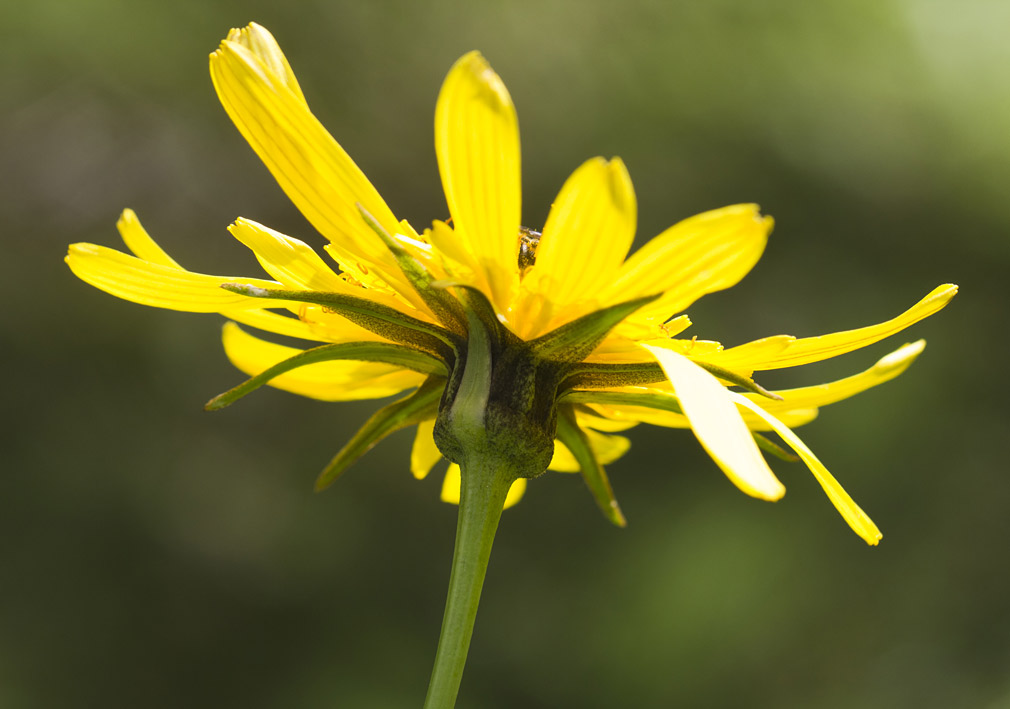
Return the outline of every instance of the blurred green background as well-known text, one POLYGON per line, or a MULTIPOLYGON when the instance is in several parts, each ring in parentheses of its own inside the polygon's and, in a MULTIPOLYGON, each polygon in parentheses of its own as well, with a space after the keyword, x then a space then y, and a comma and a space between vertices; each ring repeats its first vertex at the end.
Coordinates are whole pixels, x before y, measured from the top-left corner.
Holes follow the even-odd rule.
POLYGON ((946 311, 894 339, 835 361, 766 377, 765 384, 800 386, 859 371, 904 342, 926 336, 930 347, 900 380, 830 408, 800 433, 884 530, 883 544, 871 549, 848 530, 803 466, 774 463, 790 493, 775 506, 750 499, 733 489, 688 433, 640 426, 631 452, 609 470, 630 527, 619 531, 603 521, 576 475, 539 478, 500 527, 459 707, 1010 707, 1008 418, 999 380, 1005 370, 1010 164, 1010 4, 1000 0, 510 2, 128 2, 121 0, 3 2, 0 6, 0 214, 4 247, 0 336, 5 364, 0 554, 0 704, 4 707, 413 707, 421 705, 439 630, 456 510, 438 501, 440 474, 416 483, 407 470, 410 435, 402 432, 372 452, 328 493, 312 494, 313 476, 374 408, 374 403, 324 404, 268 389, 215 416, 201 411, 203 401, 241 380, 220 351, 221 318, 152 310, 114 299, 77 281, 61 261, 70 241, 119 245, 113 222, 128 205, 181 264, 208 273, 257 274, 255 260, 224 228, 240 214, 322 245, 219 109, 205 60, 230 27, 258 20, 278 36, 317 115, 364 169, 396 212, 419 227, 447 215, 431 146, 434 99, 449 65, 467 49, 481 48, 511 89, 523 132, 524 223, 541 226, 558 187, 573 168, 590 155, 622 155, 637 186, 640 241, 693 213, 735 202, 758 201, 778 222, 764 260, 740 286, 692 306, 693 334, 733 344, 771 333, 810 335, 877 322, 898 313, 941 282, 957 282, 963 292, 946 311))

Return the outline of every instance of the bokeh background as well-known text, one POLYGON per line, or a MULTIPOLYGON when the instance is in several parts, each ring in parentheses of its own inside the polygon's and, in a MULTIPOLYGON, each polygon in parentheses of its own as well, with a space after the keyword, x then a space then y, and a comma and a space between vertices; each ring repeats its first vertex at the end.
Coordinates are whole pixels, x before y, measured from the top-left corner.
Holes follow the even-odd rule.
POLYGON ((61 260, 70 241, 119 245, 113 222, 127 205, 182 264, 205 273, 258 274, 254 258, 224 230, 240 214, 322 245, 219 109, 205 60, 229 28, 255 19, 272 30, 286 50, 314 110, 400 214, 419 227, 446 215, 431 142, 434 99, 449 64, 468 49, 480 48, 508 83, 523 129, 524 223, 541 226, 555 192, 575 165, 595 154, 623 156, 637 186, 640 240, 698 211, 742 201, 758 201, 778 222, 764 259, 740 286, 692 306, 693 334, 734 345, 765 334, 811 335, 886 320, 944 281, 959 282, 963 292, 946 311, 894 339, 832 362, 765 377, 774 386, 809 384, 859 371, 905 341, 927 337, 927 352, 902 379, 830 408, 801 434, 885 531, 881 546, 870 549, 847 529, 803 466, 774 463, 790 493, 775 506, 746 498, 728 483, 687 432, 639 427, 630 453, 609 471, 630 526, 620 531, 604 522, 576 475, 539 478, 500 527, 459 707, 1010 707, 1008 416, 1004 402, 1010 171, 1010 5, 1001 0, 710 1, 333 2, 2 0, 0 6, 0 213, 3 265, 0 340, 4 364, 0 518, 0 705, 7 707, 416 707, 424 695, 440 623, 456 510, 438 501, 440 474, 416 483, 407 471, 409 433, 400 433, 369 454, 328 493, 312 494, 313 476, 374 408, 374 403, 324 404, 268 389, 217 415, 202 412, 203 401, 241 380, 220 351, 221 318, 152 310, 111 298, 74 279, 61 260))

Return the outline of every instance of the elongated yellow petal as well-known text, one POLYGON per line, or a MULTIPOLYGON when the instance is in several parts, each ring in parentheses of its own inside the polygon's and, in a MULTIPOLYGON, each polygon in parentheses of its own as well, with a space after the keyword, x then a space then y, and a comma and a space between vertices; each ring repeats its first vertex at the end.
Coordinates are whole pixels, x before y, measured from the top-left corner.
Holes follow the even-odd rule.
MULTIPOLYGON (((625 437, 599 433, 587 428, 585 432, 591 448, 599 462, 604 465, 608 465, 621 457, 630 449, 631 443, 629 439, 625 437)), ((548 467, 551 470, 562 472, 579 472, 581 468, 571 451, 560 441, 555 440, 554 455, 548 467)))
POLYGON ((618 420, 597 415, 589 409, 577 409, 576 414, 577 422, 581 428, 587 428, 607 433, 625 431, 638 424, 634 421, 618 420))
MULTIPOLYGON (((594 405, 592 406, 603 415, 618 421, 630 421, 669 428, 686 429, 691 427, 688 418, 680 414, 641 407, 628 406, 594 405)), ((804 425, 816 419, 819 413, 818 409, 796 409, 787 411, 776 411, 776 416, 787 425, 793 428, 804 425)), ((740 414, 747 428, 752 431, 771 431, 771 427, 763 420, 747 410, 741 410, 740 414)))
MULTIPOLYGON (((319 336, 310 325, 297 319, 271 312, 266 309, 246 309, 221 311, 223 315, 237 322, 277 334, 309 340, 328 339, 319 336)), ((177 269, 185 273, 185 269, 162 249, 143 227, 133 210, 125 209, 117 223, 117 227, 127 247, 139 258, 150 263, 177 269)), ((355 339, 374 339, 374 337, 355 339)))
POLYGON ((735 285, 747 274, 762 255, 772 224, 771 217, 761 217, 756 204, 741 204, 699 214, 676 224, 651 240, 629 258, 619 275, 602 295, 611 300, 624 299, 664 291, 666 295, 628 318, 634 322, 655 319, 663 320, 681 311, 703 295, 735 285))
POLYGON ((765 370, 796 366, 823 360, 853 351, 872 344, 898 332, 939 311, 956 295, 958 288, 955 284, 945 284, 936 288, 908 310, 893 319, 871 326, 815 337, 795 339, 777 353, 762 353, 756 348, 761 339, 740 347, 755 347, 754 357, 749 360, 742 358, 741 365, 752 371, 765 370))
POLYGON ((581 165, 565 183, 553 204, 536 251, 536 262, 523 284, 530 291, 550 300, 558 310, 569 304, 587 300, 595 301, 604 287, 612 283, 634 239, 637 214, 635 197, 631 180, 623 163, 618 157, 609 162, 601 158, 594 158, 581 165))
POLYGON ((743 394, 748 398, 755 402, 765 410, 777 416, 780 410, 791 410, 796 408, 821 407, 846 399, 895 378, 908 369, 925 347, 925 340, 919 340, 904 346, 880 359, 875 365, 861 373, 836 381, 814 386, 775 391, 783 400, 776 401, 753 394, 743 394))
POLYGON ((445 79, 437 101, 435 123, 435 146, 439 168, 456 238, 465 245, 486 280, 494 302, 502 312, 509 303, 512 284, 517 270, 518 242, 521 209, 520 188, 520 156, 518 124, 514 107, 504 83, 478 52, 470 52, 456 62, 445 79))
POLYGON ((412 474, 418 479, 425 478, 433 466, 442 459, 441 453, 436 446, 433 439, 434 419, 418 424, 412 448, 410 465, 412 474))
MULTIPOLYGON (((441 500, 453 504, 459 504, 460 497, 461 477, 459 465, 453 463, 449 465, 444 478, 441 494, 441 500)), ((502 509, 507 509, 520 501, 527 487, 527 480, 522 477, 512 483, 502 509)))
POLYGON ((354 162, 310 112, 277 45, 264 29, 255 31, 255 40, 223 41, 218 51, 211 55, 211 76, 221 102, 234 123, 268 168, 287 195, 318 230, 332 241, 339 254, 341 263, 363 278, 376 269, 387 282, 408 288, 391 255, 378 237, 363 220, 357 205, 361 204, 390 234, 397 231, 398 222, 378 193, 354 162))
MULTIPOLYGON (((295 318, 285 316, 265 310, 247 309, 249 310, 230 310, 222 311, 222 315, 236 322, 276 334, 308 340, 330 341, 334 342, 339 340, 331 340, 320 336, 310 324, 295 318)), ((338 341, 348 341, 352 339, 365 339, 363 338, 346 338, 338 341)))
MULTIPOLYGON (((421 384, 425 377, 420 374, 382 363, 346 361, 333 361, 308 365, 278 376, 270 382, 270 386, 312 398, 327 401, 344 401, 387 397, 421 384)), ((255 376, 270 367, 302 351, 298 349, 267 342, 242 331, 237 325, 228 322, 223 329, 223 343, 226 354, 233 365, 250 376, 255 376)))
POLYGON ((125 209, 117 222, 117 228, 127 248, 140 259, 156 264, 171 267, 181 268, 177 262, 171 257, 158 245, 141 224, 135 213, 132 209, 125 209))
POLYGON ((263 268, 275 279, 291 289, 336 292, 348 292, 351 288, 305 243, 250 220, 240 218, 227 228, 233 236, 253 251, 263 268))
POLYGON ((775 431, 795 452, 804 461, 826 493, 832 503, 852 529, 870 545, 876 545, 883 536, 878 528, 866 514, 854 501, 818 459, 794 432, 745 396, 731 392, 733 399, 739 404, 765 420, 775 431))
POLYGON ((66 260, 74 274, 91 285, 118 297, 145 305, 189 312, 220 312, 224 310, 246 308, 283 307, 282 303, 240 295, 220 288, 223 283, 238 282, 264 288, 277 288, 277 283, 259 279, 213 276, 188 272, 178 268, 151 263, 109 248, 92 244, 78 243, 70 246, 66 260))
POLYGON ((729 391, 713 376, 685 357, 669 350, 643 345, 653 354, 669 378, 681 406, 698 440, 731 481, 747 494, 767 500, 778 500, 786 490, 769 468, 732 401, 729 391))

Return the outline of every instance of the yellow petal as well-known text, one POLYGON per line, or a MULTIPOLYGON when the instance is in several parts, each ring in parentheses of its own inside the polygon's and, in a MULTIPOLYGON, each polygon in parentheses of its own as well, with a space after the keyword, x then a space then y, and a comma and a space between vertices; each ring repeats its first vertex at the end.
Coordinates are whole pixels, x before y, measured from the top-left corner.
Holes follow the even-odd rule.
POLYGON ((240 218, 227 228, 235 238, 252 250, 263 268, 275 279, 289 288, 297 290, 313 290, 333 292, 349 292, 350 286, 325 264, 315 251, 305 243, 250 220, 240 218))
POLYGON ((237 282, 263 288, 276 288, 278 283, 257 279, 215 276, 193 273, 174 267, 151 263, 106 247, 84 243, 70 245, 66 260, 74 274, 91 285, 115 296, 145 305, 189 312, 219 312, 231 309, 248 308, 283 307, 283 303, 236 294, 220 288, 221 284, 237 282))
POLYGON ((504 83, 478 52, 470 52, 456 62, 445 79, 437 101, 435 123, 435 146, 439 168, 456 238, 465 245, 486 280, 494 302, 502 312, 509 303, 512 284, 517 272, 518 242, 521 209, 520 190, 520 155, 518 125, 515 110, 504 83))
POLYGON ((664 291, 664 296, 628 318, 634 322, 655 319, 663 320, 681 311, 703 295, 735 285, 748 273, 761 256, 773 223, 771 217, 761 217, 756 204, 741 204, 699 214, 676 224, 654 238, 633 254, 624 265, 619 275, 602 295, 610 300, 622 300, 664 291))
MULTIPOLYGON (((956 295, 959 288, 951 283, 937 287, 911 308, 895 318, 872 326, 815 337, 796 339, 776 354, 757 355, 741 364, 752 371, 773 369, 796 366, 831 358, 872 344, 898 332, 939 311, 956 295)), ((755 346, 760 340, 743 346, 755 346)))
POLYGON ((433 466, 442 459, 441 453, 436 446, 433 439, 434 419, 418 424, 412 448, 410 465, 412 474, 418 479, 425 478, 433 466))
MULTIPOLYGON (((623 436, 607 435, 588 429, 585 432, 592 450, 599 462, 604 465, 608 465, 621 457, 630 449, 631 443, 629 439, 623 436)), ((555 440, 554 455, 548 467, 551 470, 562 472, 579 472, 582 468, 569 449, 561 441, 555 440)))
MULTIPOLYGON (((316 363, 295 369, 271 380, 270 386, 304 396, 325 401, 344 401, 387 397, 421 384, 425 376, 383 363, 345 361, 316 363)), ((233 365, 250 376, 255 376, 270 367, 303 351, 298 349, 267 342, 242 331, 237 325, 228 322, 223 329, 223 342, 226 354, 233 365)))
POLYGON ((271 74, 279 80, 298 98, 304 103, 304 96, 290 66, 272 34, 262 26, 251 22, 247 27, 239 29, 231 29, 226 40, 242 45, 260 60, 271 74))
MULTIPOLYGON (((691 427, 687 417, 679 414, 641 407, 627 406, 605 406, 596 404, 592 407, 605 416, 618 421, 630 421, 669 428, 686 429, 691 427)), ((796 409, 787 411, 776 412, 776 416, 787 425, 791 427, 802 426, 816 419, 819 413, 817 409, 796 409)), ((765 421, 744 409, 740 414, 747 428, 752 431, 768 431, 772 429, 765 421)))
POLYGON ((777 415, 779 410, 789 410, 797 408, 820 407, 846 399, 899 376, 912 364, 925 347, 925 340, 919 340, 905 345, 882 358, 872 367, 858 374, 836 381, 814 386, 775 391, 783 400, 776 401, 753 394, 744 395, 767 411, 777 415))
POLYGON ((181 268, 178 263, 167 254, 153 239, 143 227, 132 209, 125 209, 117 222, 117 228, 127 248, 140 259, 156 264, 171 267, 181 268))
MULTIPOLYGON (((556 312, 571 304, 586 301, 596 301, 602 289, 612 283, 634 239, 637 212, 633 186, 623 162, 618 157, 609 162, 601 158, 594 158, 581 165, 565 183, 553 204, 536 251, 536 262, 522 284, 533 296, 548 299, 556 312)), ((526 336, 535 336, 550 326, 546 322, 544 326, 526 336)))
MULTIPOLYGON (((444 477, 440 500, 453 504, 459 504, 461 480, 460 469, 458 465, 454 463, 450 465, 444 477)), ((527 486, 527 479, 519 478, 512 483, 502 509, 507 509, 515 504, 522 498, 527 486)))
POLYGON ((618 432, 628 430, 638 424, 634 421, 621 421, 596 415, 589 408, 576 410, 576 420, 581 428, 587 428, 604 432, 618 432))
MULTIPOLYGON (((185 273, 183 268, 161 248, 143 227, 133 210, 125 209, 117 223, 117 227, 127 247, 140 259, 155 264, 174 268, 185 273)), ((223 310, 225 316, 240 323, 277 334, 309 340, 321 339, 310 325, 294 318, 285 316, 261 309, 223 310)))
POLYGON ((870 545, 876 545, 882 537, 881 532, 863 510, 858 506, 819 460, 793 431, 746 397, 731 391, 731 395, 738 404, 748 409, 766 421, 806 464, 826 493, 832 503, 852 529, 870 545))
POLYGON ((289 197, 315 227, 332 241, 341 261, 362 275, 376 269, 387 282, 409 289, 390 254, 379 238, 364 221, 357 207, 359 203, 391 234, 397 231, 398 222, 384 201, 359 168, 312 114, 300 93, 292 87, 293 76, 277 68, 283 57, 272 38, 260 27, 255 41, 241 42, 225 40, 211 57, 210 66, 212 79, 222 104, 237 127, 289 197))
POLYGON ((317 340, 334 342, 355 340, 364 338, 346 338, 342 340, 330 340, 325 337, 321 337, 315 329, 310 324, 296 318, 285 316, 265 310, 248 309, 250 310, 230 310, 222 311, 222 315, 239 323, 243 324, 276 334, 308 340, 317 340))
POLYGON ((698 440, 731 481, 747 494, 767 500, 778 500, 786 490, 769 468, 735 406, 728 390, 713 376, 685 357, 669 350, 642 345, 653 354, 669 378, 681 406, 698 440))

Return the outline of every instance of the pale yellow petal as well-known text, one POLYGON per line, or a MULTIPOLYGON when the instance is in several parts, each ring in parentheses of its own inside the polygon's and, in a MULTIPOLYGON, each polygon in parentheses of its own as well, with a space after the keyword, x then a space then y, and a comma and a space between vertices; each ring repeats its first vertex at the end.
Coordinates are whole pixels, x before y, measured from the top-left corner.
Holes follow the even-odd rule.
POLYGON ((443 83, 436 106, 435 129, 436 155, 456 238, 465 245, 486 280, 493 300, 502 313, 510 301, 510 294, 517 270, 518 250, 518 232, 521 210, 520 187, 520 155, 518 125, 514 106, 503 82, 478 52, 470 52, 456 62, 443 83))
POLYGON ((654 355, 671 382, 682 409, 689 420, 692 430, 704 448, 734 484, 747 494, 767 500, 778 500, 786 490, 769 468, 730 397, 730 392, 713 376, 685 357, 669 350, 642 345, 654 355))
POLYGON ((919 340, 905 345, 882 358, 872 367, 858 374, 836 381, 808 387, 775 391, 783 400, 776 401, 750 393, 744 395, 766 410, 778 416, 778 411, 809 407, 822 407, 848 398, 895 378, 907 370, 925 347, 925 340, 919 340))
MULTIPOLYGON (((893 319, 872 326, 815 337, 795 339, 777 353, 760 353, 756 351, 753 358, 741 362, 741 365, 752 371, 773 369, 796 366, 835 357, 872 344, 898 332, 941 310, 957 294, 958 286, 946 283, 936 288, 908 310, 893 319)), ((740 347, 753 347, 761 340, 740 347)))
MULTIPOLYGON (((325 401, 338 401, 383 398, 420 385, 425 377, 421 374, 383 363, 348 361, 333 361, 313 364, 295 369, 271 380, 270 386, 304 396, 325 401)), ((301 352, 302 350, 267 342, 242 331, 237 325, 228 322, 223 329, 223 343, 226 354, 233 365, 250 376, 255 376, 272 366, 301 352)))
POLYGON ((354 162, 311 113, 300 93, 293 90, 289 75, 276 73, 278 58, 272 50, 266 57, 258 53, 261 42, 242 43, 225 40, 210 59, 211 76, 222 104, 237 127, 289 197, 315 227, 332 241, 340 262, 357 268, 358 273, 378 272, 385 281, 401 290, 409 289, 392 256, 379 238, 363 220, 357 205, 362 205, 391 234, 397 231, 398 222, 379 194, 354 162))
MULTIPOLYGON (((536 252, 536 262, 524 280, 523 287, 533 297, 549 300, 556 310, 584 301, 597 301, 602 290, 613 282, 634 238, 637 214, 635 197, 631 180, 623 163, 618 157, 609 162, 601 158, 594 158, 581 165, 567 180, 553 203, 536 252)), ((529 336, 541 334, 539 330, 529 336)))
MULTIPOLYGON (((461 477, 459 465, 453 463, 449 465, 444 478, 441 493, 441 500, 453 504, 459 504, 460 497, 461 477)), ((522 498, 527 486, 527 479, 519 478, 512 483, 502 509, 507 509, 515 504, 522 498)))
POLYGON ((806 464, 826 493, 832 503, 852 529, 870 545, 876 545, 882 537, 881 532, 863 510, 858 506, 819 460, 793 431, 746 397, 731 392, 732 396, 739 405, 745 407, 766 421, 806 464))
POLYGON ((283 303, 236 294, 220 288, 221 284, 237 282, 263 288, 276 288, 278 283, 251 278, 214 276, 188 272, 175 267, 151 263, 109 248, 87 243, 70 245, 66 260, 74 274, 91 285, 115 296, 144 305, 191 312, 219 312, 233 309, 275 307, 284 307, 283 303))
POLYGON ((434 419, 418 424, 412 448, 410 465, 411 471, 415 478, 422 479, 426 477, 433 466, 442 459, 441 453, 436 446, 433 439, 434 419))
POLYGON ((132 209, 125 209, 117 222, 117 228, 126 246, 139 258, 148 262, 169 267, 181 268, 178 263, 163 250, 153 239, 143 227, 132 209))
POLYGON ((760 216, 757 205, 741 204, 699 214, 676 224, 654 238, 633 254, 624 265, 619 275, 602 295, 612 302, 665 291, 664 296, 631 316, 630 321, 663 320, 683 310, 703 295, 733 286, 748 273, 761 256, 772 226, 772 218, 760 216))
MULTIPOLYGON (((630 448, 631 442, 627 437, 602 434, 587 428, 585 432, 591 448, 597 460, 603 465, 607 465, 622 457, 630 448)), ((561 441, 555 440, 554 455, 548 468, 558 472, 579 472, 581 467, 571 451, 561 441)))

